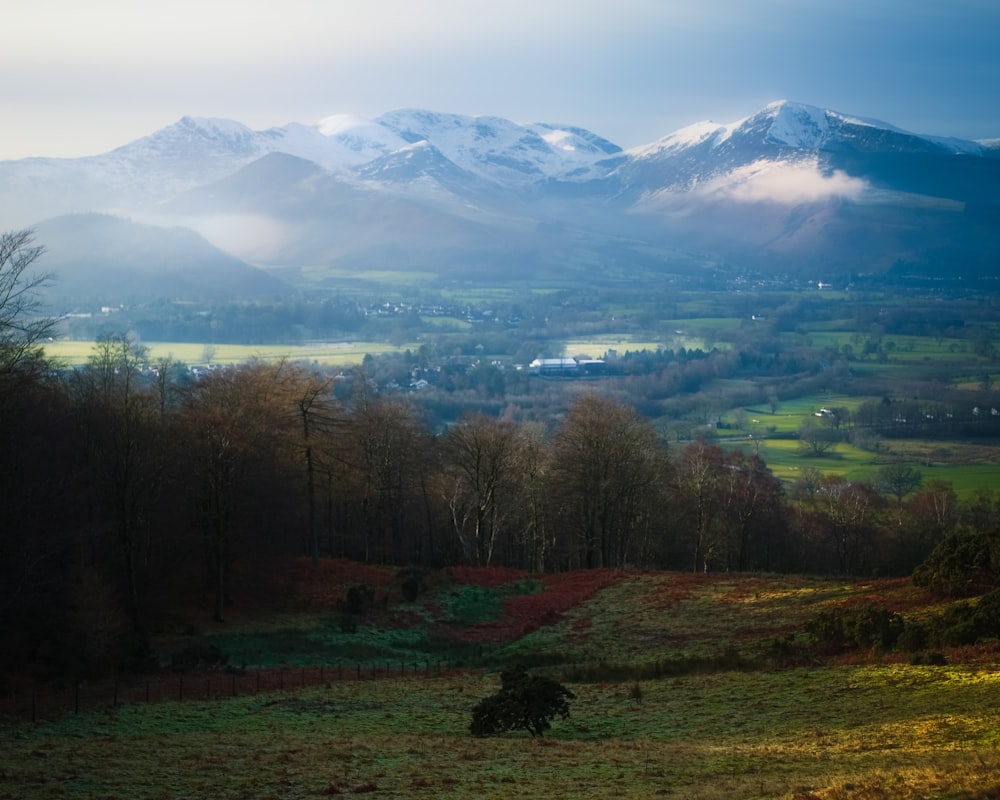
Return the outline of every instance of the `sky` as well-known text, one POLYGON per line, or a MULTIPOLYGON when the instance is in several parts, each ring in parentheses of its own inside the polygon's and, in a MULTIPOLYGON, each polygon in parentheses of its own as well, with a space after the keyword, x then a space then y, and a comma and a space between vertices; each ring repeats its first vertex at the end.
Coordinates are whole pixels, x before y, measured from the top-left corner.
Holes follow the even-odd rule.
POLYGON ((349 113, 372 117, 401 107, 504 117, 520 123, 549 122, 582 126, 626 148, 645 144, 703 119, 725 124, 748 116, 773 100, 786 99, 885 121, 912 132, 974 139, 1000 137, 1000 2, 993 0, 427 0, 4 0, 4 42, 0 49, 0 160, 36 156, 74 157, 105 152, 171 124, 186 115, 231 118, 258 130, 293 122, 312 124, 327 116, 349 113))

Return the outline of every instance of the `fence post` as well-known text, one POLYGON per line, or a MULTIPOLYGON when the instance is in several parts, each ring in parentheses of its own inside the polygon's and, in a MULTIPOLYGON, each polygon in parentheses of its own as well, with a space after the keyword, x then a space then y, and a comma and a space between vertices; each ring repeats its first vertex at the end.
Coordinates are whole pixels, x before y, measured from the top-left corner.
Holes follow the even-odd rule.
POLYGON ((145 683, 145 701, 147 705, 150 701, 150 682, 147 680, 145 683))
POLYGON ((79 683, 74 684, 74 714, 78 714, 79 712, 80 688, 79 683))
POLYGON ((113 698, 112 707, 116 709, 118 702, 119 688, 119 684, 117 680, 114 683, 113 698))
POLYGON ((183 701, 183 678, 181 675, 179 678, 178 697, 180 701, 183 701))

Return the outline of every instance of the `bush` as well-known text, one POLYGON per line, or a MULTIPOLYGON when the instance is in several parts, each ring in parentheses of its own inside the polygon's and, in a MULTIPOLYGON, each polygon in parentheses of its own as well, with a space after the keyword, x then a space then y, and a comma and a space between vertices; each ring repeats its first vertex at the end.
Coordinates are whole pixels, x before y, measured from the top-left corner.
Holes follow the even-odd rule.
POLYGON ((373 607, 375 600, 375 592, 374 588, 366 585, 357 585, 349 588, 347 592, 343 608, 344 612, 351 615, 360 616, 373 607))
POLYGON ((913 665, 944 666, 948 663, 946 658, 942 653, 935 651, 927 653, 915 653, 911 656, 909 664, 913 665))
POLYGON ((925 624, 918 622, 907 622, 903 631, 900 635, 897 644, 900 649, 906 652, 915 653, 924 649, 928 644, 930 636, 928 628, 925 624))
POLYGON ((425 589, 423 570, 413 567, 401 569, 396 576, 400 583, 400 589, 403 597, 406 602, 414 602, 425 589))
POLYGON ((996 564, 1000 551, 994 537, 981 532, 965 531, 947 536, 934 549, 925 561, 915 569, 912 576, 914 584, 938 595, 951 597, 970 596, 995 588, 1000 577, 996 564))
POLYGON ((193 670, 220 669, 227 666, 230 657, 217 646, 209 644, 192 644, 173 655, 170 666, 173 671, 178 672, 193 670))
POLYGON ((1000 589, 996 589, 981 597, 975 605, 973 611, 973 618, 979 638, 991 638, 1000 636, 1000 589))
POLYGON ((821 612, 807 625, 807 631, 819 645, 831 652, 848 649, 873 649, 883 651, 894 649, 905 629, 905 623, 900 615, 887 609, 869 605, 855 607, 839 607, 821 612))
POLYGON ((544 676, 530 675, 520 666, 501 672, 501 688, 499 692, 480 701, 474 709, 469 731, 475 736, 487 736, 520 729, 527 730, 533 736, 542 736, 551 726, 551 720, 556 716, 566 719, 569 715, 569 701, 576 698, 573 693, 557 682, 544 676))

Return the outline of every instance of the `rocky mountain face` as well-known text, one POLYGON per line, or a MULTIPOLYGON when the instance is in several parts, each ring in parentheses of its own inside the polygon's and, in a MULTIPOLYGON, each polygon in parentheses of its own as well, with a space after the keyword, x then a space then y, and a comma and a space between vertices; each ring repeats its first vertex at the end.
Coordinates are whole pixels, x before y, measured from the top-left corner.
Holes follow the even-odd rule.
MULTIPOLYGON (((344 116, 257 132, 229 120, 189 118, 105 154, 79 159, 30 159, 0 162, 0 215, 6 228, 34 226, 59 215, 98 211, 145 223, 145 235, 154 235, 153 226, 190 228, 223 254, 263 268, 330 265, 355 269, 429 270, 448 277, 628 279, 631 274, 687 272, 707 263, 735 271, 815 273, 817 277, 889 271, 926 276, 994 275, 1000 253, 1000 151, 997 142, 972 142, 912 134, 889 124, 782 100, 731 124, 698 123, 630 151, 578 127, 411 110, 393 111, 373 120, 344 116)), ((76 231, 78 263, 92 258, 116 227, 94 215, 95 230, 85 234, 86 223, 47 227, 76 231)))

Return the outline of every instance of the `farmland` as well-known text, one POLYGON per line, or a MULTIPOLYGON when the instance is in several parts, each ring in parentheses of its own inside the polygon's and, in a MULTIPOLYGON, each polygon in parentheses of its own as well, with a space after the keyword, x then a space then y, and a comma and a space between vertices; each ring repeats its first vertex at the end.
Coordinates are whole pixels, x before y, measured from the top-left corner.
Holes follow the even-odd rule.
MULTIPOLYGON (((994 796, 1000 782, 1000 740, 997 733, 995 647, 947 651, 948 666, 919 666, 894 653, 865 652, 780 666, 768 659, 776 639, 801 637, 807 620, 823 609, 868 602, 896 609, 911 618, 935 611, 938 603, 905 581, 874 582, 629 572, 579 573, 553 582, 513 571, 458 570, 432 577, 423 597, 409 603, 396 596, 390 571, 382 572, 388 606, 367 615, 355 633, 355 649, 385 647, 385 642, 426 641, 429 630, 446 623, 453 638, 479 640, 483 661, 441 674, 330 681, 325 685, 208 701, 141 703, 72 714, 44 723, 9 723, 0 728, 0 798, 128 797, 304 798, 369 793, 385 797, 483 798, 588 796, 718 798, 981 798, 994 796), (496 689, 498 668, 518 660, 551 666, 538 668, 568 685, 577 696, 570 715, 541 740, 518 731, 487 740, 467 733, 472 705, 496 689)), ((300 566, 297 602, 310 604, 310 612, 269 612, 265 609, 224 630, 198 620, 202 641, 231 644, 236 657, 255 629, 315 631, 327 627, 337 599, 352 579, 381 580, 374 570, 332 561, 316 572, 300 566)), ((275 663, 289 656, 278 647, 255 654, 258 663, 275 663)), ((332 636, 326 660, 349 650, 332 636)))
MULTIPOLYGON (((934 286, 916 290, 887 283, 820 292, 812 284, 760 285, 736 281, 711 290, 672 285, 581 287, 566 285, 436 286, 425 277, 372 273, 365 282, 332 294, 335 310, 275 309, 200 311, 189 319, 201 326, 209 314, 211 339, 143 342, 151 359, 203 366, 286 360, 329 371, 364 365, 369 378, 387 394, 405 392, 428 413, 433 427, 443 429, 465 413, 510 414, 551 427, 582 392, 601 392, 631 404, 672 442, 705 438, 761 456, 780 479, 790 486, 808 469, 854 481, 869 480, 884 464, 903 462, 921 471, 924 479, 949 481, 962 496, 996 485, 1000 472, 999 427, 983 424, 915 428, 915 414, 961 416, 981 407, 985 415, 1000 405, 993 383, 1000 370, 993 296, 934 286), (599 380, 558 382, 526 379, 525 366, 538 356, 606 359, 608 367, 599 380), (824 407, 844 411, 837 442, 824 454, 800 447, 800 430, 824 407), (892 407, 889 427, 853 418, 865 403, 892 407), (337 324, 331 329, 313 328, 304 317, 312 313, 337 324), (262 327, 261 320, 284 319, 289 329, 262 327), (250 345, 237 340, 253 331, 264 342, 250 345), (288 343, 266 343, 266 336, 281 333, 288 343), (913 430, 898 429, 902 418, 913 430)), ((94 350, 92 337, 49 341, 45 351, 65 365, 83 365, 94 350)), ((140 317, 124 309, 103 323, 143 332, 140 317)), ((310 286, 324 285, 317 274, 310 286)))

